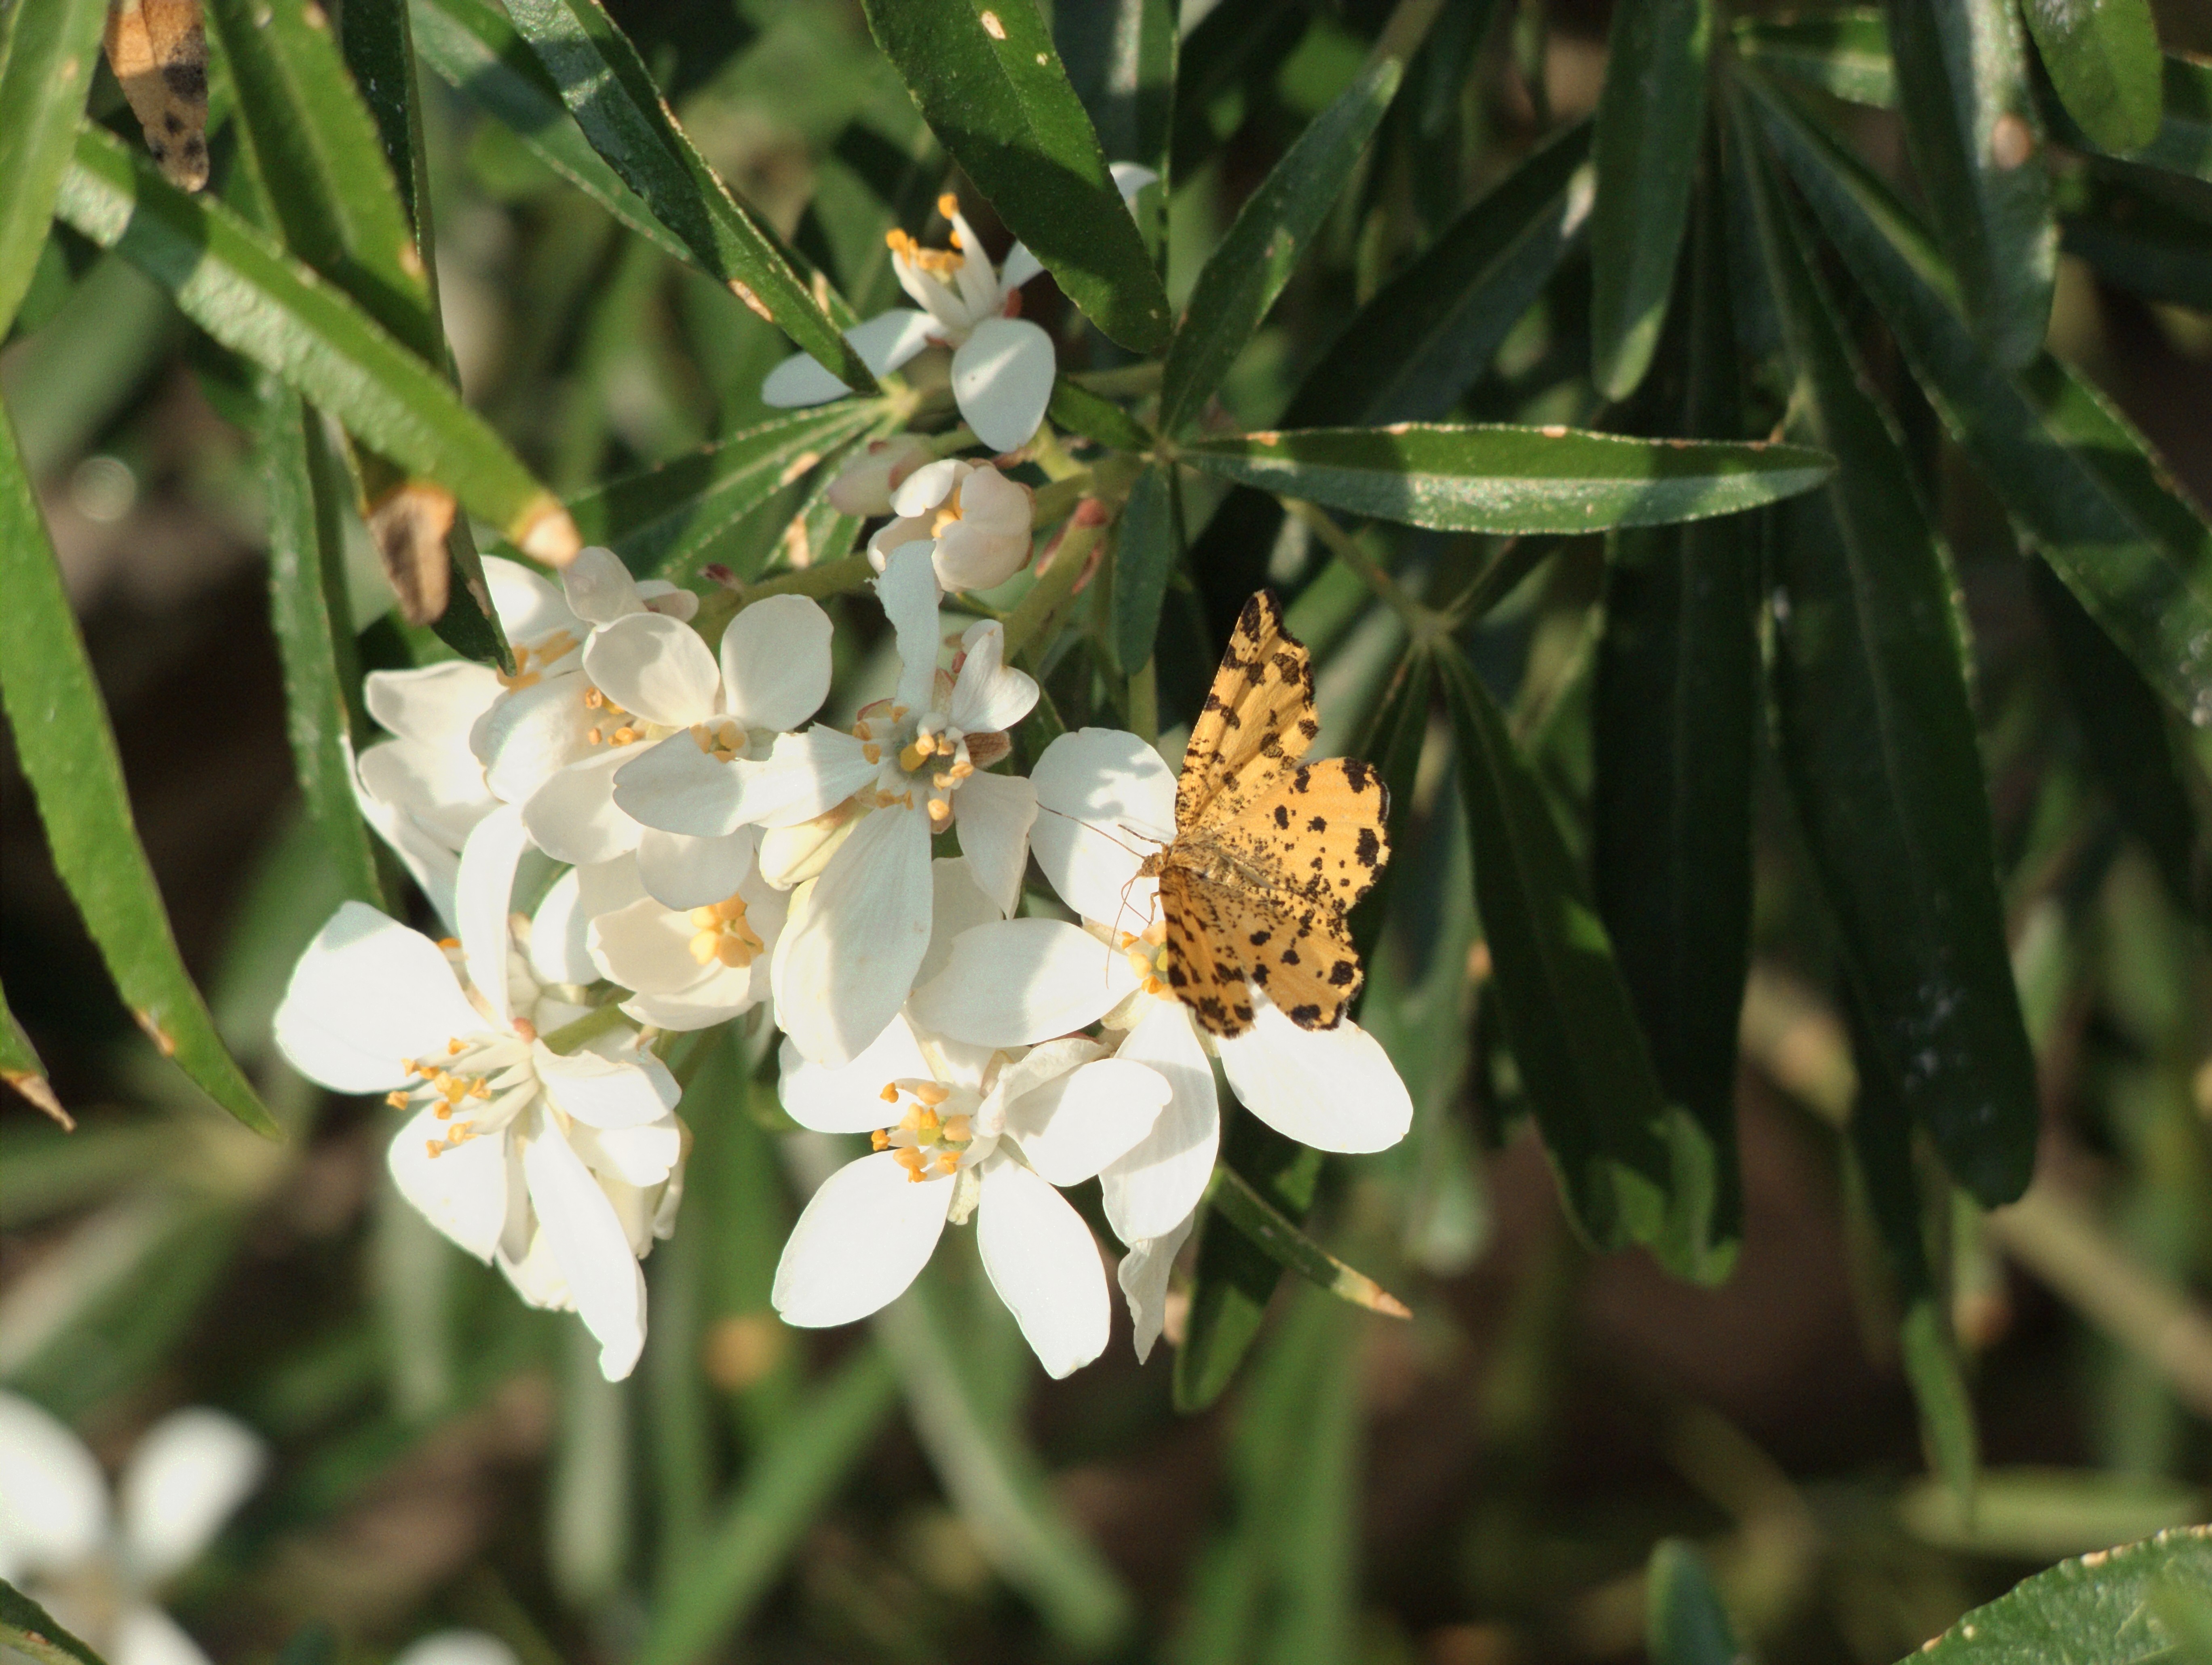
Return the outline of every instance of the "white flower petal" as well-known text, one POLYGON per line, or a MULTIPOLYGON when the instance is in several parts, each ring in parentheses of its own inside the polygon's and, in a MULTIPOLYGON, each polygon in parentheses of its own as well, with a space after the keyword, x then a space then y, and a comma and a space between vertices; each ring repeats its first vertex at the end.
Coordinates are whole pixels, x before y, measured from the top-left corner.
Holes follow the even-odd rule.
POLYGON ((1132 934, 1140 934, 1151 920, 1156 881, 1137 875, 1145 857, 1174 836, 1175 772, 1153 748, 1133 733, 1086 727, 1052 741, 1030 772, 1042 812, 1030 837, 1038 864, 1062 900, 1080 915, 1132 934))
POLYGON ((821 875, 804 910, 795 910, 775 957, 775 988, 778 1020, 805 1055, 831 1068, 850 1060, 876 1038, 903 1004, 929 941, 933 887, 928 830, 921 812, 885 808, 864 816, 821 875))
POLYGON ((456 659, 416 669, 373 671, 364 679, 363 699, 369 715, 384 728, 401 738, 437 746, 456 745, 465 751, 472 724, 499 695, 501 687, 497 673, 487 665, 456 659))
MULTIPOLYGON (((568 1140, 581 1160, 598 1175, 621 1181, 633 1188, 647 1188, 665 1183, 682 1156, 683 1131, 675 1116, 668 1114, 652 1123, 632 1127, 601 1129, 580 1122, 568 1130, 568 1140)), ((635 1230, 629 1235, 634 1244, 638 1238, 635 1230)))
POLYGON ((1254 1113, 1285 1135, 1323 1151, 1352 1153, 1380 1151, 1399 1142, 1410 1126, 1413 1108, 1405 1086, 1380 1044, 1347 1019, 1333 1030, 1306 1031, 1298 1027, 1257 990, 1254 990, 1255 1024, 1244 1035, 1217 1041, 1217 1049, 1232 1090, 1254 1113))
POLYGON ((545 894, 532 919, 527 958, 532 972, 541 984, 589 984, 599 975, 588 952, 587 935, 590 918, 583 905, 582 869, 573 869, 561 875, 545 894))
POLYGON ((1039 326, 1022 318, 991 318, 975 324, 968 341, 957 349, 952 362, 952 387, 960 412, 983 445, 1000 453, 1016 450, 1029 442, 1043 418, 1057 369, 1051 337, 1039 326))
POLYGON ((502 557, 486 555, 482 561, 487 584, 503 630, 512 641, 533 642, 558 631, 568 630, 580 645, 584 633, 583 621, 568 608, 562 589, 523 564, 502 557))
POLYGON ((624 1379, 634 1367, 644 1343, 647 1292, 627 1230, 597 1180, 545 1116, 540 1116, 523 1152, 523 1167, 546 1240, 584 1323, 601 1345, 599 1363, 603 1376, 610 1381, 624 1379))
POLYGON ((1026 869, 1030 832, 1037 816, 1036 792, 1030 781, 1018 776, 977 772, 962 784, 957 795, 957 824, 961 852, 971 867, 973 880, 1004 916, 1012 914, 1018 905, 1026 869))
POLYGON ((913 993, 909 1008, 923 1027, 988 1047, 1026 1044, 1073 1032, 1096 1021, 1135 990, 1135 977, 1124 955, 1073 923, 1048 918, 1025 917, 987 923, 968 930, 955 938, 945 969, 913 993))
POLYGON ((655 1121, 674 1109, 681 1092, 664 1064, 648 1052, 631 1050, 620 1061, 588 1050, 564 1055, 553 1051, 542 1040, 532 1044, 532 1062, 548 1101, 575 1120, 604 1129, 631 1128, 655 1121))
POLYGON ((957 857, 938 858, 932 863, 933 904, 930 945, 915 978, 917 989, 927 985, 951 962, 953 942, 960 934, 973 927, 998 921, 1003 917, 1000 909, 980 889, 965 859, 957 857))
POLYGON ((852 390, 807 354, 800 353, 787 357, 771 369, 761 384, 762 402, 774 409, 810 406, 826 403, 848 394, 852 390))
POLYGON ((580 551, 561 574, 563 596, 570 610, 580 619, 594 626, 605 626, 641 611, 644 605, 635 579, 620 559, 605 547, 587 547, 580 551))
POLYGON ((448 1039, 482 1032, 486 1021, 466 1000, 444 954, 427 938, 362 903, 344 902, 302 954, 273 1020, 275 1040, 288 1060, 306 1076, 338 1093, 389 1091, 407 1081, 410 1060, 443 1050, 448 1039))
POLYGON ((1193 1214, 1161 1235, 1138 1240, 1121 1262, 1116 1274, 1133 1320, 1133 1344, 1139 1364, 1144 1364, 1164 1329, 1170 1275, 1176 1256, 1195 1224, 1193 1214))
POLYGON ((124 1562, 141 1588, 162 1583, 199 1557, 268 1468, 269 1450, 259 1435, 233 1417, 207 1408, 188 1408, 166 1415, 143 1435, 120 1476, 118 1496, 124 1562))
POLYGON ((621 1010, 638 1022, 666 1030, 686 1032, 714 1026, 751 1008, 767 996, 768 988, 764 969, 768 962, 764 955, 753 968, 717 968, 713 973, 682 990, 670 994, 636 994, 621 1002, 621 1010))
POLYGON ((1110 1299, 1097 1245, 1078 1213, 1043 1178, 1011 1159, 999 1156, 983 1164, 976 1243, 992 1284, 1013 1316, 1048 1375, 1059 1379, 1099 1357, 1110 1334, 1110 1299))
POLYGON ((1032 280, 1044 270, 1042 264, 1024 243, 1018 242, 1010 249, 999 273, 999 282, 1002 290, 1012 292, 1032 280))
POLYGON ((434 1109, 425 1109, 411 1117, 394 1137, 387 1153, 387 1166, 399 1194, 442 1233, 465 1250, 488 1263, 507 1223, 511 1204, 507 1139, 503 1133, 469 1140, 447 1149, 441 1141, 454 1129, 453 1121, 438 1117, 434 1109))
POLYGON ((760 836, 756 827, 744 826, 720 837, 698 838, 647 827, 640 833, 636 857, 637 870, 648 893, 670 908, 687 909, 719 903, 736 893, 753 869, 760 836))
POLYGON ((97 1461, 75 1432, 44 1408, 19 1395, 0 1390, 0 1565, 11 1581, 27 1572, 58 1573, 81 1565, 99 1551, 110 1532, 107 1488, 97 1461))
POLYGON ((893 701, 912 711, 928 707, 935 685, 939 644, 938 588, 928 546, 915 542, 893 551, 874 587, 893 630, 902 668, 893 701))
POLYGON ((963 637, 963 664, 956 680, 948 713, 951 724, 968 733, 1010 730, 1034 708, 1039 697, 1038 685, 1026 673, 1003 664, 1004 631, 1002 626, 994 620, 970 627, 963 637))
POLYGON ((210 1665, 208 1656, 164 1610, 140 1602, 125 1608, 117 1623, 110 1651, 111 1665, 210 1665))
POLYGON ((959 458, 945 457, 927 463, 914 470, 891 494, 892 512, 902 518, 923 518, 938 506, 975 471, 975 464, 959 458))
POLYGON ((818 1329, 851 1323, 878 1311, 905 1291, 927 1262, 942 1232, 955 1181, 951 1177, 916 1182, 888 1150, 848 1163, 827 1180, 811 1199, 785 1246, 774 1279, 772 1303, 787 1324, 818 1329))
POLYGON ((458 847, 464 839, 449 845, 426 829, 410 814, 369 789, 356 769, 352 783, 356 802, 366 824, 396 853, 441 918, 450 926, 455 911, 453 893, 458 876, 458 847))
POLYGON ((1186 1008, 1173 1000, 1153 1000, 1122 1042, 1117 1057, 1151 1067, 1168 1082, 1172 1096, 1142 1141, 1101 1174, 1102 1195, 1108 1220, 1124 1243, 1132 1245, 1162 1233, 1193 1213, 1211 1179, 1219 1140, 1219 1110, 1212 1067, 1186 1008))
POLYGON ((701 980, 702 968, 689 950, 695 930, 686 913, 672 910, 649 896, 623 908, 595 917, 590 921, 588 940, 592 959, 599 973, 623 987, 644 994, 675 994, 701 980))
POLYGON ((832 622, 819 603, 809 597, 788 595, 769 596, 742 609, 726 627, 720 645, 720 668, 723 683, 723 708, 746 729, 794 730, 816 712, 828 695, 832 675, 832 622))
POLYGON ((642 742, 589 754, 556 772, 535 790, 523 806, 523 819, 532 839, 554 859, 580 865, 608 862, 635 851, 644 827, 620 808, 614 796, 614 776, 643 754, 651 743, 642 742))
MULTIPOLYGON (((872 372, 880 376, 902 365, 924 348, 935 322, 926 313, 908 309, 894 309, 862 322, 846 331, 846 338, 872 372)), ((784 360, 772 370, 762 386, 762 401, 773 408, 793 408, 824 403, 850 391, 845 384, 810 356, 801 353, 784 360)))
POLYGON ((1148 1134, 1170 1097, 1170 1085, 1161 1075, 1140 1063, 1113 1057, 1082 1065, 1013 1099, 1006 1107, 1006 1134, 1016 1140, 1030 1167, 1055 1186, 1070 1186, 1088 1179, 1127 1153, 1148 1134))
POLYGON ((477 823, 500 802, 485 784, 483 767, 464 741, 436 745, 405 739, 374 743, 361 754, 357 765, 362 786, 378 799, 407 813, 425 831, 451 850, 458 851, 477 823))
POLYGON ((623 772, 615 786, 617 804, 642 824, 696 837, 723 835, 747 824, 784 828, 813 820, 876 779, 880 766, 866 760, 862 742, 849 734, 818 724, 801 733, 778 735, 767 759, 720 762, 702 751, 689 735, 674 736, 650 747, 623 772))
POLYGON ((479 823, 463 848, 456 889, 456 924, 470 982, 491 1008, 494 1028, 505 1028, 513 1014, 507 996, 507 964, 512 939, 509 920, 514 875, 520 859, 531 843, 523 810, 515 805, 505 805, 479 823))
POLYGON ((391 1665, 522 1665, 514 1650, 503 1640, 483 1632, 457 1629, 434 1632, 410 1644, 392 1660, 391 1665))
POLYGON ((638 597, 650 610, 687 623, 696 618, 702 598, 696 593, 664 580, 646 579, 638 581, 636 587, 638 597))
POLYGON ((489 708, 471 734, 471 747, 484 766, 487 787, 503 802, 519 802, 529 796, 549 776, 588 749, 587 734, 602 715, 584 705, 586 681, 580 670, 562 673, 506 693, 489 708))
POLYGON ((1110 176, 1126 204, 1133 204, 1144 188, 1158 182, 1159 177, 1155 171, 1139 163, 1125 160, 1112 162, 1109 166, 1110 176))
POLYGON ((585 676, 623 711, 666 727, 683 728, 714 715, 720 676, 715 657, 690 625, 659 613, 639 612, 595 630, 583 654, 585 676))
POLYGON ((787 1037, 780 1050, 779 1099, 787 1113, 803 1127, 823 1133, 859 1133, 890 1127, 903 1112, 881 1098, 882 1087, 896 1080, 933 1080, 936 1075, 906 1017, 896 1016, 871 1044, 846 1064, 832 1069, 811 1062, 787 1037))

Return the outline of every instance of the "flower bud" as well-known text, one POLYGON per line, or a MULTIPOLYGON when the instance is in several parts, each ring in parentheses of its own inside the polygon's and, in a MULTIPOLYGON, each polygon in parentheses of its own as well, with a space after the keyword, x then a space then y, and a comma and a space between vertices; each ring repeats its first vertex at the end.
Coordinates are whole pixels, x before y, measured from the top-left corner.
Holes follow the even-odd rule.
POLYGON ((871 442, 849 462, 829 487, 826 496, 840 513, 865 518, 892 512, 891 494, 910 474, 933 458, 928 442, 915 435, 904 434, 871 442))
POLYGON ((891 504, 898 517, 869 539, 871 563, 882 572, 891 552, 914 541, 933 541, 933 564, 940 588, 948 590, 989 589, 1010 578, 1027 564, 1031 553, 1033 493, 992 466, 945 458, 914 471, 895 491, 891 504))

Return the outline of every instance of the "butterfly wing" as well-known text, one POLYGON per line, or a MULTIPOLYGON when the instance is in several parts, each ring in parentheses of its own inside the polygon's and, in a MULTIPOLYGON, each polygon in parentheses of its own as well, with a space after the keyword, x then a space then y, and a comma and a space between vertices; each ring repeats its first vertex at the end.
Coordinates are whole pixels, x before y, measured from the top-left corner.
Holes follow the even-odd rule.
POLYGON ((1159 895, 1165 923, 1165 972, 1172 992, 1209 1032, 1224 1037, 1243 1033, 1252 1026, 1253 1014, 1245 966, 1231 937, 1231 924, 1223 911, 1224 902, 1235 912, 1235 896, 1180 865, 1169 865, 1159 873, 1159 895))
POLYGON ((1329 903, 1310 903, 1294 894, 1221 882, 1188 869, 1171 866, 1160 877, 1167 920, 1166 966, 1169 984, 1207 1032, 1226 1038, 1246 1032, 1253 1022, 1252 987, 1258 987, 1302 1028, 1323 1029, 1336 1027, 1362 984, 1362 973, 1343 911, 1329 903))
POLYGON ((1306 750, 1319 730, 1313 707, 1313 675, 1307 650, 1285 630, 1280 603, 1271 591, 1261 590, 1248 599, 1193 731, 1177 787, 1176 826, 1182 832, 1257 797, 1306 750))
POLYGON ((1267 875, 1285 906, 1293 895, 1308 905, 1343 912, 1371 890, 1389 856, 1385 829, 1389 796, 1377 770, 1360 759, 1334 759, 1294 768, 1275 783, 1273 789, 1225 824, 1208 826, 1203 837, 1230 857, 1240 871, 1267 875))

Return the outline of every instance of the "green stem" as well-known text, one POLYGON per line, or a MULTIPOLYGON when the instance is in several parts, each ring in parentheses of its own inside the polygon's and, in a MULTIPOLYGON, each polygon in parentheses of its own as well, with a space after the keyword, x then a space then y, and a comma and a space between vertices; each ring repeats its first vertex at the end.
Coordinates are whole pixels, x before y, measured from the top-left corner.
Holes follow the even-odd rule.
POLYGON ((1079 467, 1076 473, 1063 478, 1057 478, 1034 492, 1032 511, 1033 524, 1052 525, 1072 511, 1080 498, 1091 490, 1094 483, 1092 469, 1079 467))
POLYGON ((1131 731, 1148 742, 1157 742, 1158 733, 1158 707, 1156 658, 1148 657, 1144 665, 1129 677, 1127 693, 1127 719, 1131 731))
POLYGON ((1072 597, 1091 554, 1112 522, 1103 518, 1092 524, 1071 524, 1062 536, 1048 566, 1040 571, 1036 582, 1006 618, 1004 657, 1009 662, 1041 635, 1072 597))
POLYGON ((1444 608, 1455 627, 1486 615, 1564 542, 1556 536, 1513 536, 1475 576, 1462 596, 1444 608))
POLYGON ((878 576, 866 552, 860 552, 831 561, 781 574, 775 578, 747 585, 738 593, 738 610, 757 600, 772 595, 797 594, 817 598, 860 590, 878 576))
POLYGON ((573 1054, 594 1039, 618 1027, 629 1020, 616 1002, 612 1000, 540 1038, 550 1050, 562 1054, 573 1054))
POLYGON ((1324 511, 1310 502, 1285 497, 1283 506, 1291 514, 1310 528, 1335 556, 1355 572, 1379 598, 1398 613, 1417 640, 1425 638, 1431 631, 1431 611, 1416 600, 1324 511))
POLYGON ((1030 456, 1054 482, 1067 481, 1086 472, 1083 465, 1069 457, 1050 421, 1041 424, 1028 449, 1030 456))
POLYGON ((1075 374, 1069 378, 1090 391, 1109 397, 1133 397, 1158 391, 1163 368, 1161 361, 1152 360, 1119 368, 1075 374))

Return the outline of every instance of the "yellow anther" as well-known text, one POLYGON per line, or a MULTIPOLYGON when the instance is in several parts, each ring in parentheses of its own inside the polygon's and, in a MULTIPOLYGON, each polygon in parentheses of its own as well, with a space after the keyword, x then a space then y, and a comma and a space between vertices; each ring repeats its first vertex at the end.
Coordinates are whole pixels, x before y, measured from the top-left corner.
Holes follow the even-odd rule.
POLYGON ((395 1109, 404 1109, 409 1105, 409 1096, 404 1089, 392 1091, 386 1094, 385 1100, 389 1106, 395 1109))
POLYGON ((886 1082, 880 1091, 879 1097, 884 1103, 896 1103, 900 1095, 898 1086, 895 1081, 886 1082))
POLYGON ((948 1143, 965 1145, 972 1139, 972 1125, 969 1116, 957 1115, 945 1119, 942 1129, 942 1137, 948 1143))
POLYGON ((871 1135, 872 1149, 880 1152, 890 1147, 890 1135, 886 1130, 879 1129, 872 1131, 871 1135))
POLYGON ((443 1153, 445 1147, 438 1140, 425 1141, 427 1153, 432 1159, 435 1159, 443 1153))
POLYGON ((635 742, 639 737, 638 730, 625 724, 615 730, 611 737, 613 743, 618 746, 626 746, 635 742))
POLYGON ((914 1095, 921 1105, 933 1107, 945 1102, 949 1095, 949 1090, 940 1084, 934 1082, 925 1082, 916 1085, 913 1090, 914 1095))
POLYGON ((898 764, 902 772, 911 772, 921 767, 925 761, 934 754, 933 743, 929 736, 923 736, 911 742, 899 753, 898 764))
POLYGON ((895 1161, 906 1169, 912 1182, 920 1183, 925 1178, 926 1160, 920 1151, 910 1147, 898 1149, 895 1155, 895 1161))
POLYGON ((863 746, 863 760, 872 766, 881 762, 881 746, 873 742, 868 742, 863 746))
POLYGON ((465 1050, 464 1042, 458 1037, 449 1038, 447 1048, 448 1056, 455 1056, 465 1050))
POLYGON ((718 958, 718 932, 712 930, 702 930, 695 934, 688 941, 688 951, 696 964, 703 966, 718 958))
POLYGON ((604 737, 603 730, 596 725, 586 730, 586 737, 587 744, 595 746, 602 743, 604 737))
POLYGON ((957 196, 948 191, 939 195, 936 205, 939 214, 948 221, 953 220, 959 211, 957 196))
POLYGON ((605 703, 605 699, 602 691, 595 687, 586 687, 582 701, 587 708, 597 710, 602 708, 605 703))
POLYGON ((437 945, 441 950, 451 951, 458 950, 462 946, 457 937, 447 936, 438 940, 437 945))
POLYGON ((942 825, 949 822, 952 813, 949 800, 933 797, 928 801, 927 808, 929 819, 933 823, 942 825))
POLYGON ((689 915, 690 923, 696 928, 703 930, 710 929, 720 923, 713 907, 706 905, 690 909, 689 915))
POLYGON ((872 737, 871 725, 866 719, 856 721, 851 731, 854 737, 864 742, 869 742, 872 737))

